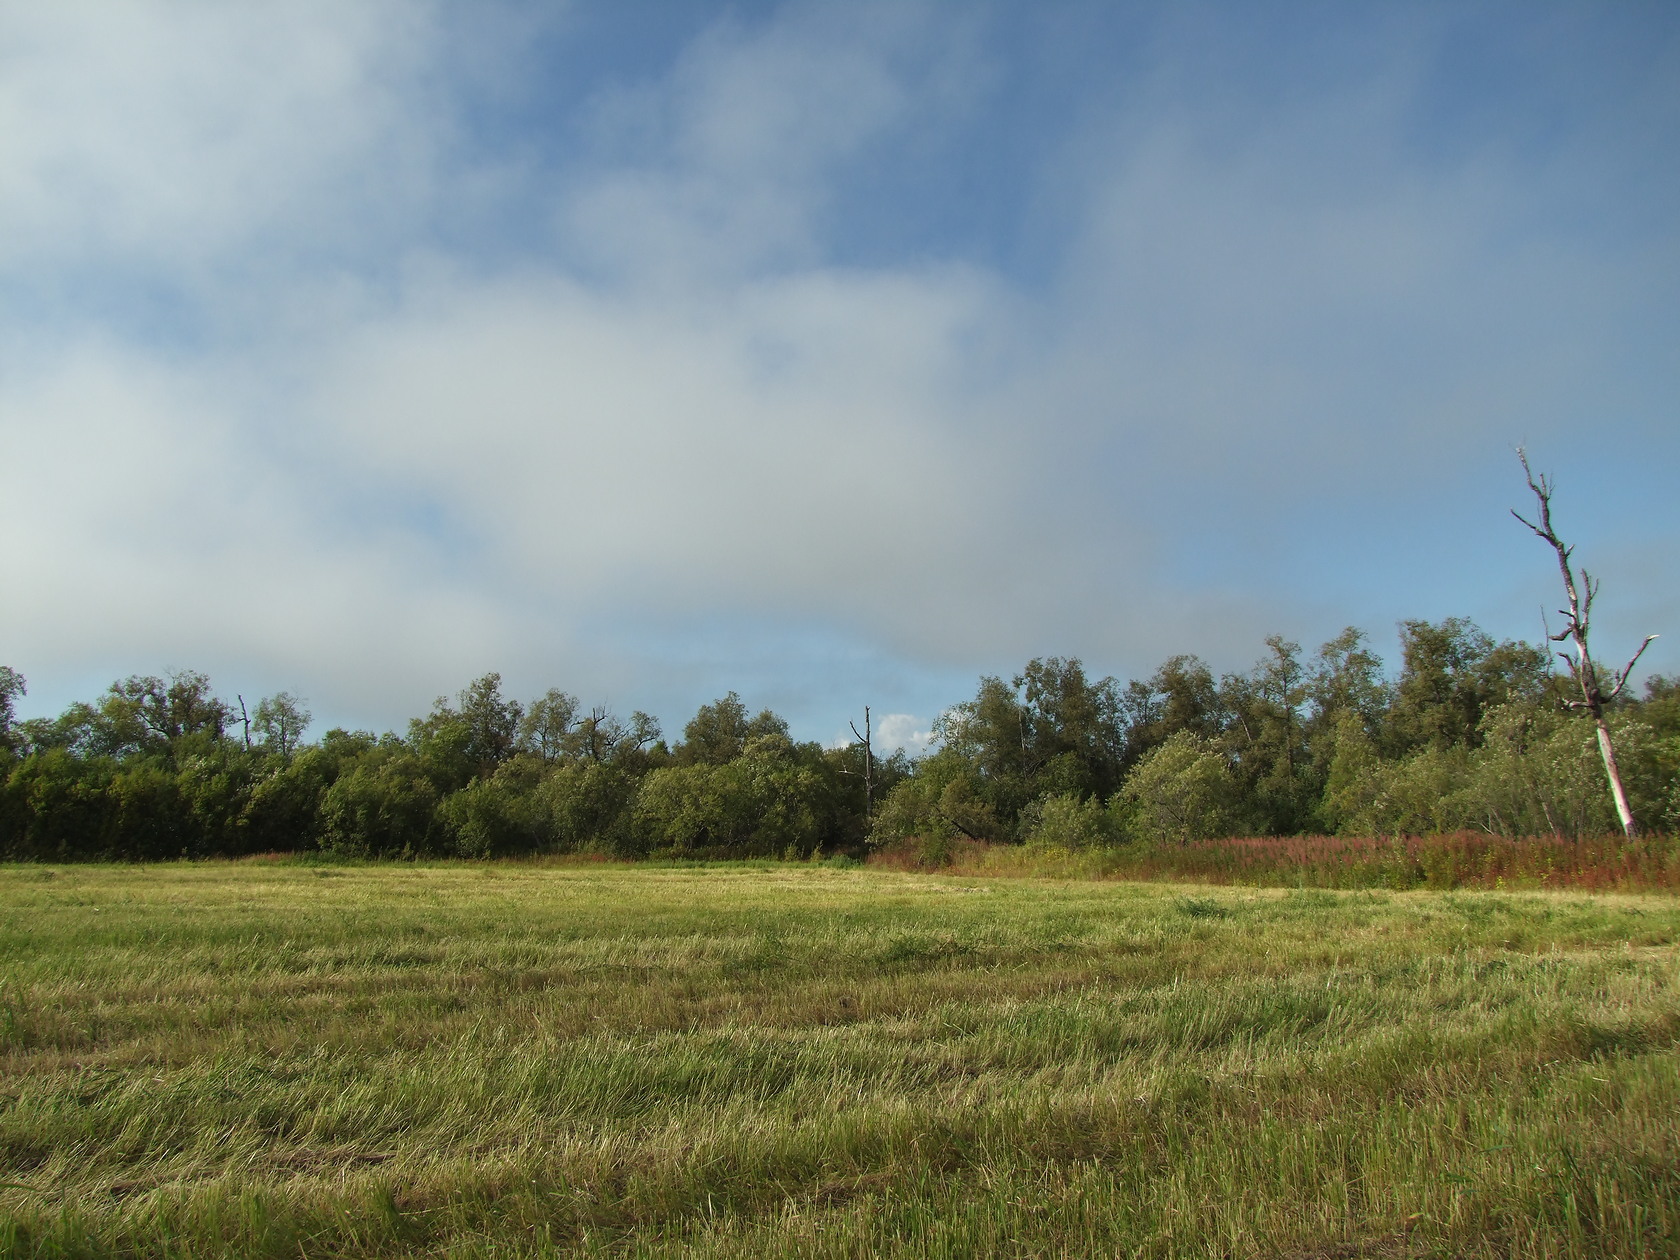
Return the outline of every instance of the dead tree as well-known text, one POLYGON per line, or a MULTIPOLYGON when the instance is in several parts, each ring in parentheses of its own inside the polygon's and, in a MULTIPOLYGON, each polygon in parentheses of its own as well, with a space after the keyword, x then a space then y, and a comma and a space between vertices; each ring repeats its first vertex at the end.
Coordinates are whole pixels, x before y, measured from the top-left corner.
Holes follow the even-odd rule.
POLYGON ((1640 657, 1657 635, 1648 635, 1624 668, 1612 674, 1608 690, 1603 686, 1588 645, 1590 615, 1599 585, 1584 568, 1577 579, 1571 563, 1572 548, 1558 537, 1551 522, 1550 505, 1554 484, 1544 473, 1537 480, 1522 447, 1517 450, 1529 486, 1538 504, 1538 523, 1512 510, 1512 515, 1555 550, 1568 603, 1560 613, 1565 619, 1562 631, 1546 634, 1552 643, 1570 643, 1570 650, 1556 653, 1567 665, 1581 697, 1565 701, 1570 708, 1591 713, 1610 789, 1625 835, 1637 835, 1637 823, 1627 800, 1604 710, 1621 693, 1640 657))
POLYGON ((865 797, 865 834, 868 834, 872 818, 873 767, 871 737, 870 708, 865 705, 865 731, 860 734, 856 729, 855 722, 849 722, 853 734, 862 744, 864 751, 864 765, 863 778, 865 797))

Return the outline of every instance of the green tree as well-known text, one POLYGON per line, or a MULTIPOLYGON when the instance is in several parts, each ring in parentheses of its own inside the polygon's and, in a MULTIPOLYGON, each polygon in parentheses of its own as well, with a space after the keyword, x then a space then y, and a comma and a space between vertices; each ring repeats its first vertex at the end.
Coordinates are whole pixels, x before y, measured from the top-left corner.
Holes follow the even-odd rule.
POLYGON ((1107 797, 1116 789, 1121 779, 1125 742, 1121 694, 1113 677, 1090 681, 1079 658, 1033 659, 1012 682, 1020 696, 1025 734, 1025 772, 1044 790, 1107 797))
POLYGON ((213 695, 207 675, 194 671, 178 671, 161 680, 154 676, 134 676, 112 685, 107 696, 107 707, 116 726, 137 721, 140 733, 138 744, 177 752, 189 744, 197 747, 223 740, 231 714, 228 704, 213 695))
POLYGON ((1073 793, 1053 793, 1032 802, 1022 811, 1018 829, 1023 843, 1044 849, 1073 851, 1100 847, 1114 840, 1113 816, 1096 797, 1081 797, 1073 793))
POLYGON ((0 752, 11 753, 17 751, 22 741, 21 733, 15 729, 15 703, 17 698, 26 694, 26 679, 10 666, 0 666, 0 752))
POLYGON ((623 759, 601 762, 570 760, 555 767, 544 776, 539 791, 552 832, 554 848, 562 852, 594 852, 626 856, 641 856, 643 849, 631 823, 631 807, 636 797, 639 780, 623 759))
POLYGON ((772 734, 753 738, 736 758, 722 765, 699 761, 656 769, 641 780, 634 807, 634 823, 645 847, 684 851, 728 851, 743 855, 780 854, 790 850, 805 855, 815 850, 821 839, 823 813, 829 792, 820 775, 802 761, 795 746, 782 735, 772 734))
POLYGON ((695 764, 724 765, 740 756, 749 740, 767 735, 787 736, 788 728, 785 721, 766 708, 750 719, 738 694, 731 690, 726 696, 700 708, 694 717, 685 725, 683 742, 672 753, 678 764, 695 764))
POLYGON ((501 674, 490 672, 473 681, 457 697, 459 719, 466 731, 465 754, 474 763, 479 777, 487 778, 515 752, 523 710, 518 702, 504 698, 501 693, 501 674))
POLYGON ((1231 834, 1241 826, 1239 785, 1216 741, 1181 729, 1144 756, 1128 775, 1121 791, 1134 835, 1149 842, 1184 842, 1231 834))
POLYGON ((1379 730, 1392 699, 1392 690, 1383 675, 1383 661, 1368 646, 1367 635, 1357 627, 1348 626, 1338 635, 1321 645, 1308 671, 1307 688, 1310 713, 1308 721, 1309 744, 1318 732, 1334 728, 1341 713, 1353 713, 1368 734, 1374 736, 1379 730))
POLYGON ((351 855, 413 857, 435 852, 443 847, 436 814, 441 795, 434 777, 435 767, 399 742, 383 744, 365 753, 336 778, 323 794, 320 810, 322 848, 351 855))
POLYGON ((552 688, 528 706, 519 724, 516 746, 521 750, 534 754, 546 763, 558 762, 566 755, 569 740, 576 722, 579 705, 577 698, 557 688, 552 688))
POLYGON ((1425 747, 1441 749, 1478 746, 1482 716, 1491 705, 1539 698, 1549 693, 1552 668, 1543 649, 1509 640, 1497 644, 1468 618, 1451 617, 1437 623, 1411 619, 1400 624, 1403 664, 1386 728, 1390 750, 1400 754, 1425 747))
POLYGON ((438 808, 438 820, 449 837, 450 849, 464 858, 485 858, 535 854, 551 849, 554 839, 553 821, 546 798, 537 790, 543 775, 542 761, 534 757, 518 757, 501 764, 489 778, 480 777, 443 799, 438 808))
POLYGON ((1124 765, 1129 768, 1176 733, 1184 732, 1204 739, 1218 738, 1225 729, 1225 713, 1217 682, 1206 664, 1198 656, 1181 654, 1167 659, 1148 680, 1129 682, 1121 697, 1121 712, 1125 727, 1124 765))
POLYGON ((252 722, 262 747, 285 761, 290 759, 301 744, 303 735, 312 720, 312 716, 300 698, 284 691, 258 701, 252 722))
POLYGON ((1293 834, 1301 831, 1317 809, 1321 787, 1308 753, 1306 708, 1311 692, 1308 673, 1300 658, 1300 645, 1275 634, 1265 640, 1268 652, 1247 675, 1227 676, 1221 689, 1221 704, 1227 715, 1225 741, 1244 791, 1259 814, 1263 829, 1273 834, 1293 834))
POLYGON ((1491 833, 1515 836, 1546 835, 1571 839, 1609 831, 1617 822, 1603 787, 1592 725, 1541 702, 1518 701, 1489 708, 1481 724, 1482 744, 1472 758, 1470 780, 1464 792, 1465 805, 1476 826, 1491 833))

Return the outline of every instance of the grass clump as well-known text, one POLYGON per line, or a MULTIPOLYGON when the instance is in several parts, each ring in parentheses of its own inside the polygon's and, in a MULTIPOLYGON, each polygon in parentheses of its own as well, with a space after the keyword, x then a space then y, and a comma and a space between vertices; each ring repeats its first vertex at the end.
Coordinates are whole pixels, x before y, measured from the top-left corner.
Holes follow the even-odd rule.
POLYGON ((1636 1256, 1680 1252, 1680 906, 1670 899, 1586 894, 1276 890, 933 876, 830 867, 380 866, 245 863, 0 869, 0 1254, 26 1256, 637 1256, 1274 1255, 1636 1256))

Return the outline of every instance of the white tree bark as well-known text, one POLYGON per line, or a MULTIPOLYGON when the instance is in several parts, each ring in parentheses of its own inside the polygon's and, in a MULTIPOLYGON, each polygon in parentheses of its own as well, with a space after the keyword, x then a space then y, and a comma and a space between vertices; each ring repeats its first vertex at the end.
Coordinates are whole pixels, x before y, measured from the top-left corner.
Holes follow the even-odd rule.
POLYGON ((1574 651, 1556 653, 1569 668, 1581 697, 1565 701, 1571 708, 1589 712, 1593 717, 1608 784, 1625 836, 1636 836, 1639 827, 1626 796, 1604 710, 1623 690, 1637 661, 1657 635, 1648 635, 1625 668, 1613 675, 1608 692, 1603 688, 1589 650, 1588 639, 1591 608, 1599 586, 1583 568, 1578 584, 1571 560, 1573 547, 1562 542, 1553 528, 1550 515, 1550 502, 1554 486, 1544 474, 1536 480, 1523 448, 1517 450, 1529 487, 1538 502, 1538 523, 1512 510, 1512 515, 1553 548, 1557 557, 1569 607, 1558 611, 1566 619, 1562 631, 1548 635, 1550 642, 1570 642, 1574 651))

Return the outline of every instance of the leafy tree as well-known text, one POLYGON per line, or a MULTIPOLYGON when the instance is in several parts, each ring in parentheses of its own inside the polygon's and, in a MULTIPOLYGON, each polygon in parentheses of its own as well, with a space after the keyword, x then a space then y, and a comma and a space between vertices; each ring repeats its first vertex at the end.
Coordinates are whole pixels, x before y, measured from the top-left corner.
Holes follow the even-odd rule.
POLYGON ((579 703, 577 698, 557 688, 552 688, 529 705, 520 721, 516 744, 519 749, 537 755, 546 763, 558 762, 567 752, 569 740, 577 718, 579 703))
POLYGON ((121 726, 128 719, 138 724, 139 744, 178 750, 186 741, 215 742, 223 739, 231 714, 228 705, 213 695, 207 675, 194 671, 178 671, 163 679, 152 676, 135 676, 111 685, 105 706, 115 726, 121 726))
POLYGON ((278 756, 284 761, 290 759, 300 746, 303 734, 312 720, 312 716, 299 697, 284 691, 259 701, 252 721, 262 747, 278 756))
POLYGON ((961 774, 942 782, 939 795, 947 822, 963 831, 1011 830, 1021 809, 1030 801, 1047 793, 1065 792, 1080 796, 1108 794, 1120 781, 1125 742, 1122 721, 1123 701, 1113 678, 1090 682, 1077 658, 1037 658, 1008 683, 995 676, 982 677, 976 696, 947 710, 935 723, 934 730, 946 767, 962 766, 961 774))
POLYGON ((1472 826, 1480 815, 1474 788, 1473 752, 1462 744, 1447 746, 1426 746, 1399 760, 1377 760, 1367 766, 1347 794, 1350 801, 1358 801, 1359 808, 1346 814, 1342 829, 1345 834, 1380 835, 1421 835, 1446 833, 1472 826))
POLYGON ((642 851, 631 825, 630 813, 639 781, 622 760, 591 762, 571 760, 546 773, 538 790, 551 830, 553 847, 560 852, 596 852, 637 857, 642 851))
POLYGON ((685 726, 683 741, 674 754, 678 765, 702 764, 715 766, 726 764, 740 754, 747 738, 747 711, 738 694, 732 691, 724 697, 701 707, 685 726))
POLYGON ((1244 790, 1260 814, 1264 829, 1274 834, 1291 834, 1301 830, 1316 808, 1320 790, 1309 755, 1305 709, 1311 692, 1307 672, 1300 659, 1300 645, 1274 634, 1265 640, 1269 652, 1248 675, 1227 677, 1221 689, 1222 706, 1229 717, 1225 740, 1244 790))
POLYGON ((1546 835, 1571 839, 1605 832, 1615 825, 1614 815, 1604 794, 1591 725, 1565 715, 1552 706, 1531 701, 1519 701, 1490 708, 1481 722, 1482 745, 1472 758, 1470 782, 1463 795, 1467 813, 1473 824, 1491 833, 1518 836, 1546 835))
POLYGON ((1120 783, 1125 745, 1121 695, 1113 677, 1090 682, 1079 658, 1034 659, 1012 682, 1021 696, 1026 736, 1027 772, 1039 778, 1043 786, 1084 795, 1109 796, 1120 783))
POLYGON ((443 800, 438 809, 439 822, 449 835, 451 849, 462 857, 483 858, 539 853, 551 848, 554 830, 544 797, 536 790, 542 775, 542 763, 537 758, 516 758, 501 765, 490 778, 478 778, 443 800))
POLYGON ((741 755, 749 740, 768 735, 788 736, 787 723, 767 708, 750 719, 738 694, 731 690, 726 696, 700 708, 685 726, 683 743, 674 751, 674 757, 679 765, 697 764, 724 765, 741 755))
POLYGON ((21 742, 20 734, 14 730, 15 720, 15 700, 26 693, 26 681, 20 673, 8 666, 0 666, 0 751, 15 752, 21 742))
POLYGON ((7 779, 5 856, 15 859, 50 860, 82 860, 127 856, 108 850, 110 802, 106 790, 119 768, 111 758, 82 758, 63 746, 34 751, 14 769, 7 779))
POLYGON ((1400 623, 1403 664, 1386 728, 1391 751, 1402 753, 1425 747, 1440 749, 1478 746, 1482 716, 1491 705, 1539 698, 1549 691, 1551 669, 1544 651, 1531 645, 1510 640, 1497 644, 1468 618, 1450 617, 1436 624, 1414 619, 1400 623))
POLYGON ((770 734, 753 739, 736 759, 721 765, 698 761, 654 770, 641 781, 634 807, 634 824, 646 847, 680 851, 725 850, 746 854, 811 853, 820 841, 825 785, 811 767, 802 764, 795 748, 783 735, 770 734))
POLYGON ((1040 798, 1023 809, 1019 825, 1021 839, 1025 844, 1048 849, 1074 851, 1102 846, 1114 840, 1113 815, 1094 797, 1081 797, 1072 793, 1055 793, 1040 798))
POLYGON ((321 843, 321 805, 326 792, 343 770, 376 744, 369 735, 352 736, 335 728, 319 745, 302 747, 287 759, 273 758, 266 771, 253 785, 244 806, 242 825, 250 851, 258 852, 316 849, 321 843))
POLYGON ((1335 711, 1333 736, 1329 743, 1329 761, 1319 818, 1337 834, 1354 834, 1367 825, 1366 820, 1372 817, 1380 791, 1380 771, 1383 764, 1375 742, 1358 712, 1347 707, 1335 711))
POLYGON ((322 848, 351 855, 413 857, 436 851, 442 847, 435 816, 441 795, 425 757, 398 744, 372 748, 341 773, 324 792, 320 809, 322 848))
POLYGON ((458 694, 459 719, 466 729, 465 755, 476 764, 478 777, 488 777, 515 752, 523 709, 517 702, 503 698, 501 691, 501 674, 492 671, 475 680, 458 694))
POLYGON ((1309 671, 1307 682, 1309 703, 1314 721, 1332 721, 1343 712, 1355 713, 1369 733, 1375 733, 1392 699, 1391 688, 1384 678, 1382 659, 1368 648, 1368 636, 1360 629, 1350 626, 1319 647, 1309 671))
POLYGON ((1145 755, 1127 776, 1121 792, 1133 834, 1150 842, 1185 842, 1230 834, 1241 826, 1239 785, 1216 741, 1182 729, 1145 755))
POLYGON ((1223 704, 1215 678, 1200 657, 1181 654, 1168 658, 1147 681, 1132 680, 1121 696, 1121 710, 1125 726, 1124 766, 1131 767, 1148 752, 1181 731, 1207 740, 1221 736, 1226 722, 1223 704))

